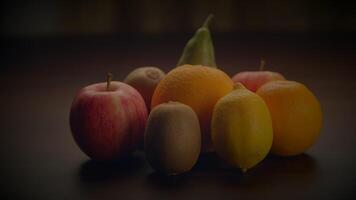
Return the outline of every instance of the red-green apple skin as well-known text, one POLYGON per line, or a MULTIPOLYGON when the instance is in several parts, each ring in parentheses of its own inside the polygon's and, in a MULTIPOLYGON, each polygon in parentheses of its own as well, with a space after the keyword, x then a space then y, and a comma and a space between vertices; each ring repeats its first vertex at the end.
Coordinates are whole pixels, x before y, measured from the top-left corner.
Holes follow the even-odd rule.
POLYGON ((241 83, 248 89, 253 92, 255 92, 263 85, 268 82, 278 80, 285 80, 285 77, 281 74, 276 72, 266 71, 244 71, 246 72, 241 72, 236 74, 232 79, 234 83, 240 82, 241 83))
POLYGON ((147 109, 143 99, 136 89, 124 83, 113 81, 110 84, 109 92, 106 88, 108 83, 99 83, 88 86, 80 90, 74 99, 71 107, 70 116, 70 125, 73 136, 80 149, 92 159, 102 161, 114 160, 127 155, 136 149, 143 139, 147 116, 147 109))

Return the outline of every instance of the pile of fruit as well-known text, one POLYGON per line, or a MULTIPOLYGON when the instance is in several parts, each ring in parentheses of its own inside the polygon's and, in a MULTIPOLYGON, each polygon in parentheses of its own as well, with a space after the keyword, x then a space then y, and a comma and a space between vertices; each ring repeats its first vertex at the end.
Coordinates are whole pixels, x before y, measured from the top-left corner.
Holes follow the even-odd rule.
POLYGON ((138 68, 131 72, 123 82, 112 81, 111 73, 108 75, 107 82, 94 84, 86 87, 79 91, 72 104, 70 114, 70 125, 74 139, 84 153, 94 160, 105 161, 119 159, 142 147, 146 154, 146 158, 154 169, 162 173, 172 175, 189 171, 196 163, 200 154, 215 151, 219 157, 233 166, 238 167, 244 172, 258 164, 270 153, 281 156, 291 156, 301 154, 314 144, 319 135, 322 123, 322 114, 319 102, 310 90, 302 84, 294 81, 286 80, 281 74, 263 70, 265 62, 262 62, 260 71, 240 72, 231 78, 216 67, 213 45, 208 27, 211 20, 210 15, 203 25, 188 42, 176 67, 166 74, 157 67, 144 67, 138 68))

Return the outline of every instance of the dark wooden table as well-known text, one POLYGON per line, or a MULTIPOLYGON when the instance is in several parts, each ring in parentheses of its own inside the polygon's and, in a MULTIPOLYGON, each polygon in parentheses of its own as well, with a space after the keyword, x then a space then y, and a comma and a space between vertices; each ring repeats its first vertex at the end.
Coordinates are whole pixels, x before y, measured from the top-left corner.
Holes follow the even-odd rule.
POLYGON ((237 170, 227 168, 213 155, 202 156, 194 169, 184 176, 166 178, 156 174, 147 163, 142 152, 137 152, 131 157, 116 163, 107 164, 91 162, 79 149, 74 142, 69 129, 68 116, 71 101, 77 91, 82 87, 92 83, 104 81, 107 72, 113 72, 115 80, 122 80, 128 72, 138 66, 149 65, 159 66, 167 72, 174 66, 186 41, 189 36, 155 36, 145 37, 127 36, 107 37, 6 39, 2 42, 1 69, 1 102, 0 165, 1 199, 162 199, 239 199, 243 198, 264 199, 344 199, 353 197, 355 187, 356 119, 356 78, 355 43, 351 35, 338 34, 290 35, 277 34, 263 35, 236 34, 215 36, 216 55, 218 66, 230 75, 243 70, 256 70, 261 57, 265 58, 269 69, 283 73, 287 78, 305 83, 318 97, 322 105, 324 116, 324 124, 320 138, 317 143, 303 155, 287 158, 269 157, 256 167, 243 175, 237 170))

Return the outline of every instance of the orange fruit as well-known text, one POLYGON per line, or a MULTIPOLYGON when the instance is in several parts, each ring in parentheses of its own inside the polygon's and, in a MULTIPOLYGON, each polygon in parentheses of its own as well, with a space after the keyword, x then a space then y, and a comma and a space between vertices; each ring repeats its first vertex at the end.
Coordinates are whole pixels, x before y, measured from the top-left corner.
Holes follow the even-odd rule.
POLYGON ((176 101, 188 105, 195 111, 199 119, 202 136, 202 152, 212 151, 210 128, 211 117, 214 106, 219 99, 228 93, 233 89, 233 83, 230 77, 222 71, 218 69, 199 65, 184 65, 171 70, 159 83, 154 92, 151 103, 151 109, 160 104, 171 101, 176 101))
POLYGON ((278 81, 268 82, 258 89, 257 94, 263 98, 269 109, 271 115, 273 127, 273 142, 271 150, 273 154, 284 156, 289 156, 301 154, 315 143, 319 135, 322 124, 322 113, 320 105, 317 99, 311 91, 307 87, 300 83, 293 81, 281 80, 283 81, 278 81))

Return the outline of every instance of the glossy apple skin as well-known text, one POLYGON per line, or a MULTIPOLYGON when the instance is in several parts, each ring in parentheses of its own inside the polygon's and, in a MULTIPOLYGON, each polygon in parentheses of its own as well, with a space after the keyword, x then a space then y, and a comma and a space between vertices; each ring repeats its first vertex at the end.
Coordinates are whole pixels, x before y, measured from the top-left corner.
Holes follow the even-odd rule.
POLYGON ((70 125, 73 136, 80 149, 92 159, 101 161, 114 160, 127 155, 136 149, 143 139, 147 116, 147 109, 144 101, 141 95, 132 87, 124 83, 114 81, 110 83, 110 91, 106 91, 106 83, 99 83, 87 86, 79 91, 72 104, 70 114, 70 125))
POLYGON ((266 71, 244 71, 246 72, 241 72, 236 74, 232 79, 234 83, 240 82, 241 83, 248 89, 253 92, 255 92, 263 85, 268 82, 278 80, 285 80, 285 77, 281 74, 276 72, 266 71))

